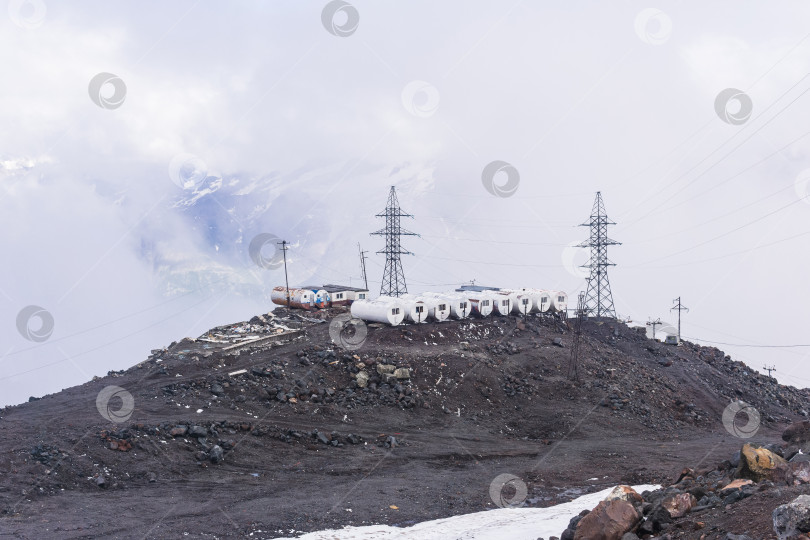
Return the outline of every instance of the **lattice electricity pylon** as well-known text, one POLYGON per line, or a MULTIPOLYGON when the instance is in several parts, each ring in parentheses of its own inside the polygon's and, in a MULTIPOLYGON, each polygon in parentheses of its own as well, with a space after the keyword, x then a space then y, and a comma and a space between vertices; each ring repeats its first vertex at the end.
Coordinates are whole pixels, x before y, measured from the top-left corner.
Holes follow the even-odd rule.
POLYGON ((616 266, 607 257, 607 246, 621 244, 607 237, 607 226, 616 224, 609 220, 606 214, 601 192, 597 192, 589 222, 580 225, 590 227, 590 239, 582 243, 578 247, 590 247, 591 251, 588 263, 581 266, 590 269, 590 275, 585 300, 586 306, 591 316, 599 318, 604 317, 616 318, 615 310, 607 270, 607 266, 616 266))
POLYGON ((376 217, 385 217, 385 228, 370 234, 373 235, 385 236, 386 245, 384 250, 377 251, 377 254, 386 254, 386 262, 380 292, 381 296, 385 295, 398 297, 407 293, 407 288, 400 256, 412 253, 401 248, 400 237, 404 235, 419 236, 419 235, 402 228, 399 221, 403 217, 413 218, 413 215, 401 212, 394 185, 392 186, 389 195, 386 207, 384 212, 376 215, 376 217))

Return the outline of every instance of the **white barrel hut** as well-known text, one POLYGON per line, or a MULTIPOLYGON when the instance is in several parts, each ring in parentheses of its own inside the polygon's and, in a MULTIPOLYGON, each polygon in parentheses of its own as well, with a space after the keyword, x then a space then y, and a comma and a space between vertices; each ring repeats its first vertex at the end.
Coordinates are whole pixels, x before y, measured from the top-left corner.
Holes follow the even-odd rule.
POLYGON ((424 307, 424 311, 420 314, 419 310, 413 311, 411 319, 408 313, 410 309, 406 305, 406 321, 415 322, 426 322, 430 319, 439 322, 446 320, 450 315, 450 308, 447 300, 441 300, 435 297, 415 294, 406 294, 399 297, 401 300, 421 303, 424 307))
POLYGON ((493 311, 492 299, 485 294, 471 291, 468 293, 459 293, 461 296, 465 295, 469 301, 471 306, 471 313, 481 317, 488 317, 493 311))
POLYGON ((424 296, 438 299, 446 302, 450 312, 450 317, 457 319, 464 319, 470 316, 471 309, 469 300, 464 296, 453 293, 449 294, 445 293, 425 293, 424 296))
POLYGON ((512 308, 512 313, 520 315, 528 315, 532 311, 534 303, 531 293, 524 291, 516 292, 509 293, 513 303, 512 308))
POLYGON ((492 291, 488 294, 493 302, 493 314, 504 316, 508 315, 512 310, 512 300, 509 294, 501 291, 492 291))
POLYGON ((541 289, 537 290, 538 296, 536 303, 536 312, 541 313, 545 313, 549 311, 551 307, 551 291, 541 289))
POLYGON ((563 313, 567 313, 568 294, 562 291, 549 291, 551 298, 551 311, 563 313))
POLYGON ((429 308, 425 303, 423 299, 411 294, 406 294, 397 298, 391 297, 380 297, 377 299, 389 298, 393 300, 399 300, 402 304, 405 315, 405 321, 415 323, 426 323, 429 315, 429 308))
MULTIPOLYGON (((314 294, 309 289, 290 288, 289 292, 290 296, 290 307, 298 309, 310 310, 315 308, 314 299, 314 294)), ((283 306, 287 306, 287 289, 283 286, 276 286, 271 292, 271 301, 275 304, 283 306)))
POLYGON ((378 299, 372 301, 366 300, 358 300, 353 302, 350 309, 353 317, 361 319, 365 321, 381 323, 396 326, 402 323, 405 317, 405 311, 401 302, 394 298, 387 297, 382 301, 378 299))
POLYGON ((525 292, 529 294, 532 300, 532 313, 545 313, 550 309, 551 301, 550 292, 542 289, 530 288, 523 288, 520 292, 525 292))
POLYGON ((444 299, 426 297, 422 298, 429 307, 429 316, 437 322, 442 322, 446 320, 450 317, 451 309, 448 301, 444 299))

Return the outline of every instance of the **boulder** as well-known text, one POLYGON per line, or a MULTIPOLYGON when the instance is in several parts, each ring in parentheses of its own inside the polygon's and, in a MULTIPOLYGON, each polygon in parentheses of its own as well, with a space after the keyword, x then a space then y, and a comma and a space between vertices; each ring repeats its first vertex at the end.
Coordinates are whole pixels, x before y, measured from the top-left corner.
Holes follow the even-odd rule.
POLYGON ((696 506, 697 502, 696 498, 690 493, 680 493, 665 497, 662 503, 662 507, 667 510, 672 518, 678 518, 683 516, 696 506))
POLYGON ((798 462, 792 462, 789 464, 791 469, 794 485, 806 484, 810 484, 810 461, 802 461, 798 462))
POLYGON ((806 462, 810 462, 810 454, 806 454, 802 452, 799 452, 792 456, 789 462, 792 463, 806 462))
POLYGON ((647 514, 645 519, 640 526, 637 532, 651 535, 660 531, 672 522, 672 518, 668 510, 662 506, 661 502, 654 504, 647 514))
POLYGON ((410 377, 410 369, 406 368, 397 368, 393 373, 394 377, 398 379, 409 379, 410 377))
POLYGON ((396 368, 394 365, 378 363, 376 366, 377 371, 379 375, 393 374, 396 368))
POLYGON ((219 463, 224 457, 224 451, 219 445, 213 446, 209 452, 209 458, 212 463, 219 463))
POLYGON ((577 523, 573 540, 619 540, 637 524, 641 518, 640 514, 631 503, 620 499, 615 499, 608 501, 603 501, 594 509, 586 515, 577 523))
POLYGON ((788 540, 804 533, 810 532, 810 495, 801 495, 788 504, 781 505, 774 510, 772 515, 774 532, 779 540, 788 540))
POLYGON ((195 425, 190 427, 188 431, 188 434, 195 437, 206 437, 208 433, 205 427, 195 425))
POLYGON ((643 497, 630 487, 626 485, 618 485, 603 501, 619 500, 623 500, 632 504, 635 503, 639 503, 643 502, 643 497))
POLYGON ((801 444, 806 442, 810 442, 810 423, 809 419, 804 421, 790 424, 784 431, 782 435, 782 439, 787 442, 794 444, 801 444))
POLYGON ((181 425, 177 425, 179 426, 176 426, 170 430, 170 435, 175 436, 185 436, 188 430, 187 426, 181 425))
POLYGON ((764 480, 771 480, 784 476, 784 469, 787 462, 781 457, 767 449, 747 442, 742 448, 741 453, 741 459, 736 473, 736 477, 741 478, 747 478, 757 482, 764 480))
POLYGON ((365 371, 361 371, 356 374, 356 379, 358 387, 362 388, 366 388, 368 384, 369 378, 370 378, 368 372, 365 371))

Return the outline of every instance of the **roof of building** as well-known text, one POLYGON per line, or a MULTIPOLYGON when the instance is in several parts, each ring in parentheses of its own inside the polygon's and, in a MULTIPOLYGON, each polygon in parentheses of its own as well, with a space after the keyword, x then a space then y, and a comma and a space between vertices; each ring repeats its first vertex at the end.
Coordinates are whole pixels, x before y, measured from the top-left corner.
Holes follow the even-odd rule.
POLYGON ((296 288, 302 289, 306 289, 314 291, 323 290, 323 287, 322 287, 318 285, 303 285, 296 288))
POLYGON ((471 285, 464 285, 455 290, 458 292, 469 292, 467 291, 480 292, 490 290, 496 290, 494 291, 500 290, 500 288, 494 287, 483 286, 471 285))
POLYGON ((358 292, 369 292, 368 289, 362 288, 356 288, 347 286, 331 284, 323 285, 322 289, 330 293, 335 292, 351 291, 358 292))

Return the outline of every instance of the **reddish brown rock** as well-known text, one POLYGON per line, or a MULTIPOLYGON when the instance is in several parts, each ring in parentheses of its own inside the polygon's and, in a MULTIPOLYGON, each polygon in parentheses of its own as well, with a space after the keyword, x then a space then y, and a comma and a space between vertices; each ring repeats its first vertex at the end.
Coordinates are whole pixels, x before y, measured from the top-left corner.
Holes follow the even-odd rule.
POLYGON ((810 462, 805 461, 801 462, 790 463, 791 470, 793 478, 793 485, 806 484, 810 484, 810 462))
POLYGON ((620 540, 624 534, 632 529, 640 521, 641 516, 631 503, 620 499, 616 499, 608 501, 603 501, 593 510, 581 519, 577 525, 574 536, 574 540, 620 540))
POLYGON ((738 479, 731 482, 724 487, 720 490, 721 492, 728 490, 738 489, 746 485, 753 484, 752 480, 748 479, 738 479))
POLYGON ((662 502, 662 507, 666 509, 672 518, 678 518, 683 516, 691 510, 697 503, 696 497, 689 493, 681 493, 666 497, 662 502))

